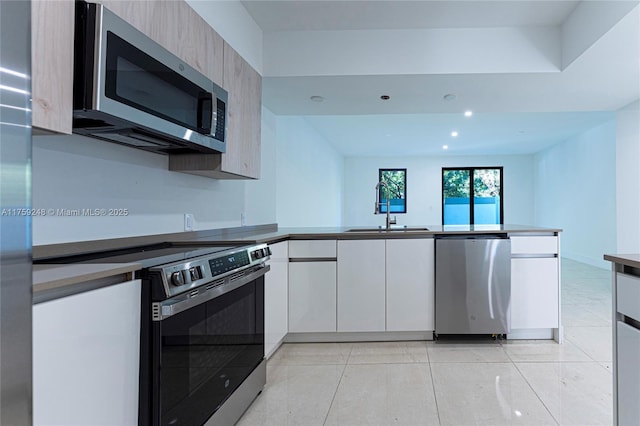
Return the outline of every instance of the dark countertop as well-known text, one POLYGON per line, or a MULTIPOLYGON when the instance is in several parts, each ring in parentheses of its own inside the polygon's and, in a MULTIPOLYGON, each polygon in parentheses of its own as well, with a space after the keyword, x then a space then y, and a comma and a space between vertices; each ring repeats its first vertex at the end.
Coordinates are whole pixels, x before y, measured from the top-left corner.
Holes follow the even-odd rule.
POLYGON ((517 225, 430 225, 425 227, 411 226, 406 228, 398 227, 390 231, 368 227, 320 227, 284 228, 240 234, 229 234, 222 238, 215 236, 202 236, 189 240, 170 241, 176 244, 193 245, 221 244, 266 243, 271 244, 286 240, 333 239, 345 240, 350 239, 382 239, 427 238, 445 235, 462 235, 506 233, 510 234, 521 233, 557 233, 563 230, 556 228, 543 228, 531 226, 517 225))
POLYGON ((100 263, 100 258, 93 263, 47 264, 55 258, 91 253, 98 253, 126 248, 136 248, 167 243, 175 247, 192 247, 245 245, 266 243, 270 244, 290 240, 316 240, 337 239, 342 240, 424 238, 446 235, 494 234, 498 233, 519 234, 558 234, 562 229, 517 225, 464 225, 412 227, 405 229, 401 227, 388 231, 371 227, 330 227, 280 228, 276 224, 154 235, 46 245, 33 247, 33 259, 39 263, 34 265, 33 274, 34 304, 130 280, 135 272, 143 267, 138 263, 100 263))
POLYGON ((153 244, 168 243, 183 246, 199 246, 234 245, 260 243, 275 243, 287 240, 318 239, 375 239, 430 238, 435 236, 504 233, 558 233, 563 230, 556 228, 546 228, 524 225, 443 225, 412 226, 406 229, 388 231, 375 229, 375 227, 322 227, 278 228, 277 224, 264 225, 197 231, 123 238, 46 245, 33 247, 33 259, 40 261, 49 258, 106 251, 129 247, 140 247, 153 244), (353 229, 358 229, 358 232, 348 232, 353 229), (366 229, 371 231, 360 231, 366 229))
POLYGON ((133 279, 133 273, 142 267, 136 263, 112 263, 110 264, 81 264, 55 265, 45 264, 33 265, 32 275, 34 303, 38 303, 120 283, 133 279))
POLYGON ((640 268, 640 254, 605 254, 604 259, 615 263, 634 268, 640 268))

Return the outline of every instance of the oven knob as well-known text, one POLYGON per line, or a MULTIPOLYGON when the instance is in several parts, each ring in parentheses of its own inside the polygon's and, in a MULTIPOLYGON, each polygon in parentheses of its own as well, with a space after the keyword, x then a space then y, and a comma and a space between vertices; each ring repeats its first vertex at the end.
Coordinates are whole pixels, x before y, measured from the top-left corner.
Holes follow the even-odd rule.
POLYGON ((199 266, 195 267, 193 267, 189 269, 189 273, 190 275, 191 281, 195 281, 202 278, 202 276, 201 271, 199 266))
POLYGON ((255 250, 252 254, 253 259, 255 260, 259 259, 263 257, 263 254, 261 250, 255 250))
POLYGON ((175 286, 179 286, 184 285, 184 277, 181 271, 176 272, 172 273, 171 278, 172 284, 175 286))
POLYGON ((266 256, 270 256, 272 253, 271 248, 269 247, 267 247, 263 249, 264 255, 266 256))

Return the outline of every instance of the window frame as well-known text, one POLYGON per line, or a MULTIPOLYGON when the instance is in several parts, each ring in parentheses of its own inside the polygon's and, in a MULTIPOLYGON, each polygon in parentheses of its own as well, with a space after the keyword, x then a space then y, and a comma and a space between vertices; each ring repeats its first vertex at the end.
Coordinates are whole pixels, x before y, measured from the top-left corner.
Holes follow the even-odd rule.
MULTIPOLYGON (((404 207, 403 211, 397 212, 391 211, 390 214, 406 214, 408 210, 407 203, 407 168, 379 168, 378 179, 378 183, 382 181, 382 177, 384 172, 404 172, 404 189, 403 193, 404 207)), ((378 189, 378 198, 380 201, 384 199, 383 194, 383 186, 381 185, 378 189)), ((384 212, 381 204, 380 209, 380 213, 386 214, 386 205, 384 205, 384 212)))
POLYGON ((445 183, 445 171, 450 171, 465 170, 469 172, 470 199, 469 203, 470 213, 469 217, 470 221, 469 225, 475 225, 475 208, 473 177, 475 170, 499 170, 500 182, 500 188, 499 192, 500 202, 500 225, 504 225, 504 199, 503 195, 504 189, 504 183, 503 174, 504 176, 503 166, 479 166, 477 167, 442 167, 441 174, 441 203, 442 207, 441 220, 442 226, 445 226, 445 211, 444 207, 445 203, 444 189, 445 183))

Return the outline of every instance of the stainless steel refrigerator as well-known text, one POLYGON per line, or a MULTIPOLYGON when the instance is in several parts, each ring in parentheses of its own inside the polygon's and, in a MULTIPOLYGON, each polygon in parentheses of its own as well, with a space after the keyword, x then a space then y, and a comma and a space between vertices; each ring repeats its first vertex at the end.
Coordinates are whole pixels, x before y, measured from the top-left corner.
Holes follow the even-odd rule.
POLYGON ((31 252, 31 169, 31 2, 27 0, 0 0, 0 227, 0 425, 32 425, 32 328, 31 310, 32 288, 31 252))

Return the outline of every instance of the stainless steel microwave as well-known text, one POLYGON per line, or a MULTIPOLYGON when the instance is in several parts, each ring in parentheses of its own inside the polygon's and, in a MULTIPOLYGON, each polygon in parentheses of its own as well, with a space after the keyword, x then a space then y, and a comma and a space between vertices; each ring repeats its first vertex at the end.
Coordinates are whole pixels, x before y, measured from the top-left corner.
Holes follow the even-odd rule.
POLYGON ((100 4, 77 2, 75 23, 73 120, 73 132, 158 153, 226 152, 226 126, 228 93, 209 79, 100 4))

